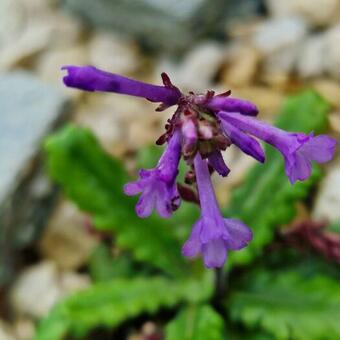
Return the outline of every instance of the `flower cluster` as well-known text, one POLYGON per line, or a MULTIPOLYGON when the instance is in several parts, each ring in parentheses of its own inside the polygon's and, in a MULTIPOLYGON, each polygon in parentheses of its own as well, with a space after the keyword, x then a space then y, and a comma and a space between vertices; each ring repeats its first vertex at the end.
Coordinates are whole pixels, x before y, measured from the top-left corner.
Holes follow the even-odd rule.
POLYGON ((233 143, 245 153, 263 163, 266 157, 258 139, 270 144, 279 150, 285 161, 285 171, 291 183, 309 178, 311 171, 311 162, 325 163, 333 157, 336 141, 329 136, 287 132, 257 120, 258 108, 250 102, 232 97, 230 91, 217 95, 212 91, 202 94, 190 93, 186 95, 173 85, 166 74, 162 74, 163 86, 151 85, 124 77, 99 70, 91 66, 64 66, 68 74, 63 78, 65 85, 87 91, 104 91, 142 97, 150 101, 160 103, 156 111, 162 111, 171 106, 177 106, 173 115, 167 122, 164 133, 157 141, 157 145, 166 144, 165 151, 154 169, 140 169, 138 180, 125 185, 124 192, 128 195, 140 195, 136 208, 137 215, 142 218, 149 216, 154 208, 161 217, 168 218, 179 206, 182 199, 199 201, 202 215, 193 227, 191 235, 182 248, 183 256, 194 257, 201 254, 206 267, 211 268, 222 267, 226 259, 228 250, 240 250, 252 240, 252 231, 240 220, 224 218, 221 214, 211 182, 211 173, 215 171, 222 176, 227 176, 230 171, 223 159, 222 152, 233 143), (185 180, 186 186, 177 185, 178 166, 182 156, 189 167, 185 180))

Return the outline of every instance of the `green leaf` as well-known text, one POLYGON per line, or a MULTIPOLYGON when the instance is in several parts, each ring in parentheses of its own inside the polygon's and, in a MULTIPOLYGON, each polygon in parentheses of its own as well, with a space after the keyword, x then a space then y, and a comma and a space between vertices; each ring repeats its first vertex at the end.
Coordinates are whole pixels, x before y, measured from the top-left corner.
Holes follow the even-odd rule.
POLYGON ((123 195, 123 186, 129 179, 121 162, 108 155, 101 147, 89 130, 70 125, 48 138, 45 147, 47 154, 47 167, 52 178, 61 185, 66 194, 83 210, 92 214, 97 228, 116 232, 116 241, 119 247, 130 250, 138 261, 145 261, 157 267, 170 274, 177 276, 189 272, 187 263, 182 257, 180 251, 181 246, 173 226, 174 220, 166 220, 153 216, 147 219, 141 219, 136 216, 134 208, 137 199, 123 195))
POLYGON ((226 305, 233 321, 243 322, 248 328, 261 328, 278 339, 310 340, 327 339, 340 339, 340 324, 336 316, 340 314, 340 286, 338 281, 325 276, 318 276, 306 277, 294 270, 278 272, 258 271, 247 276, 243 279, 244 284, 237 287, 236 291, 233 291, 226 305))
POLYGON ((114 258, 109 248, 102 244, 95 248, 90 257, 89 262, 89 270, 91 277, 95 282, 112 280, 114 278, 121 277, 130 277, 134 274, 133 265, 131 259, 124 253, 114 258))
POLYGON ((166 326, 166 340, 219 340, 224 339, 224 320, 211 306, 205 305, 197 306, 193 305, 185 308, 166 326))
MULTIPOLYGON (((232 253, 230 257, 230 263, 247 264, 254 260, 254 258, 262 253, 263 247, 272 241, 275 228, 292 220, 296 213, 295 202, 306 198, 311 187, 320 177, 319 167, 315 166, 313 174, 309 180, 291 185, 284 172, 284 162, 281 154, 271 146, 266 145, 266 164, 258 164, 253 167, 248 174, 243 185, 233 193, 230 205, 227 211, 227 215, 238 217, 252 228, 255 237, 248 246, 240 252, 232 253)), ((290 131, 296 131, 308 133, 312 131, 318 133, 324 130, 327 125, 327 114, 330 107, 322 98, 312 91, 307 91, 289 98, 283 108, 276 122, 277 127, 290 131)))
POLYGON ((142 313, 154 313, 162 306, 170 308, 178 304, 182 301, 187 301, 193 303, 198 303, 207 299, 212 293, 212 282, 211 273, 208 273, 205 277, 200 280, 195 281, 191 280, 185 280, 178 282, 159 277, 131 279, 117 279, 110 282, 97 283, 88 289, 74 294, 55 306, 47 317, 40 322, 35 340, 61 340, 67 335, 78 337, 84 336, 91 330, 98 327, 113 328, 129 318, 133 318, 142 313))

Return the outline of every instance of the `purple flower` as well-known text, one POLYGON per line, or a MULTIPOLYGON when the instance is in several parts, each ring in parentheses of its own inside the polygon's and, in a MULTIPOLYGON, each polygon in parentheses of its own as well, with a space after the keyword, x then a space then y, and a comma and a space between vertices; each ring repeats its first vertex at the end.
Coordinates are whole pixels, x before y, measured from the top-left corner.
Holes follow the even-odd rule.
POLYGON ((181 130, 182 131, 183 139, 183 153, 185 157, 190 156, 195 152, 198 138, 197 133, 197 129, 196 125, 193 121, 192 119, 185 119, 183 122, 181 130))
POLYGON ((136 206, 136 212, 138 216, 144 218, 149 216, 154 208, 155 208, 160 216, 166 218, 170 217, 173 211, 179 207, 180 199, 176 185, 176 179, 178 172, 178 166, 181 155, 181 137, 180 133, 177 129, 170 139, 166 149, 159 161, 156 168, 147 170, 142 169, 139 173, 140 179, 134 182, 129 183, 124 186, 124 193, 130 196, 142 193, 136 206))
POLYGON ((321 163, 329 161, 334 155, 336 141, 329 136, 286 132, 259 121, 253 117, 258 114, 258 109, 253 103, 237 98, 230 98, 230 91, 217 95, 212 91, 208 91, 204 94, 197 94, 190 92, 186 95, 173 85, 166 73, 162 74, 163 86, 152 85, 100 70, 90 66, 63 66, 67 73, 63 80, 66 86, 78 88, 87 91, 103 91, 142 97, 150 101, 160 103, 156 111, 161 111, 173 105, 177 107, 171 118, 167 120, 165 131, 155 143, 159 145, 167 142, 167 146, 156 167, 152 169, 142 169, 139 173, 139 180, 124 185, 124 192, 131 196, 140 194, 136 209, 137 215, 143 218, 149 216, 154 208, 162 218, 170 217, 180 204, 179 192, 182 198, 198 204, 198 196, 201 209, 201 217, 194 225, 190 236, 182 248, 182 254, 190 258, 202 254, 206 268, 214 268, 223 266, 229 250, 240 250, 252 240, 252 232, 245 224, 238 220, 225 218, 221 215, 211 181, 209 170, 213 169, 221 176, 227 176, 230 171, 223 159, 222 153, 233 143, 247 154, 261 162, 265 162, 265 154, 256 137, 276 147, 282 154, 285 160, 285 171, 291 182, 307 179, 311 173, 311 161, 321 163), (176 183, 179 161, 182 156, 190 168, 185 177, 186 186, 176 183))
POLYGON ((308 135, 301 133, 291 133, 272 126, 251 117, 246 117, 238 113, 224 112, 219 112, 218 115, 223 124, 228 123, 238 127, 241 130, 254 136, 259 138, 277 148, 282 154, 285 160, 285 172, 292 184, 299 180, 306 180, 311 174, 311 162, 323 163, 331 160, 335 152, 336 140, 325 135, 321 135, 314 137, 312 133, 308 135))
POLYGON ((227 121, 222 119, 221 122, 222 127, 225 133, 235 145, 236 145, 245 153, 251 156, 257 160, 262 163, 265 161, 265 155, 262 149, 260 144, 253 138, 249 136, 232 124, 227 121))
POLYGON ((238 112, 244 115, 255 116, 258 114, 258 108, 252 103, 248 101, 242 99, 236 98, 232 98, 222 95, 218 95, 213 97, 207 102, 206 107, 216 112, 222 111, 233 112, 238 112))
POLYGON ((226 219, 222 217, 217 203, 216 198, 211 182, 207 162, 201 158, 200 154, 197 154, 194 160, 194 164, 201 208, 201 218, 194 224, 191 235, 182 248, 183 256, 192 257, 202 254, 205 266, 209 268, 213 268, 222 267, 227 257, 227 250, 239 250, 246 246, 252 239, 252 234, 249 228, 239 220, 233 219, 226 219))
POLYGON ((100 70, 92 66, 65 66, 61 69, 67 71, 67 75, 63 79, 65 86, 81 89, 87 91, 96 91, 111 92, 146 98, 148 100, 154 102, 162 102, 166 107, 176 104, 181 96, 181 92, 174 86, 170 83, 168 77, 164 74, 162 74, 163 81, 167 86, 159 86, 148 84, 121 76, 100 70))
POLYGON ((208 162, 210 166, 212 166, 217 173, 222 176, 225 177, 229 174, 230 170, 226 164, 225 164, 221 151, 217 150, 216 150, 208 156, 208 162))

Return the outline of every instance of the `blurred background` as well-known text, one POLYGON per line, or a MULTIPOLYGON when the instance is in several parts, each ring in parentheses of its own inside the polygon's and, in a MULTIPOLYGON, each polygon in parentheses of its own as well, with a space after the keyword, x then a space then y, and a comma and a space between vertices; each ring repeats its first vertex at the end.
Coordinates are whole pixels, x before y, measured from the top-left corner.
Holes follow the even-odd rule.
MULTIPOLYGON (((54 305, 65 297, 93 284, 89 263, 106 238, 93 230, 91 216, 79 210, 58 188, 46 174, 45 157, 42 145, 47 136, 67 122, 90 128, 108 153, 122 160, 131 174, 136 170, 135 155, 158 138, 172 109, 158 114, 154 105, 140 99, 112 94, 86 93, 63 87, 61 66, 71 64, 81 65, 90 64, 102 69, 160 85, 160 72, 167 72, 173 83, 184 91, 193 90, 198 92, 210 89, 223 92, 232 89, 232 95, 254 101, 260 110, 260 118, 272 123, 286 98, 306 88, 314 90, 328 102, 329 133, 337 138, 340 133, 340 0, 72 0, 0 0, 0 340, 26 340, 34 338, 37 323, 46 316, 54 305)), ((307 199, 298 203, 298 212, 294 221, 307 220, 335 223, 340 220, 340 159, 336 158, 322 169, 323 177, 309 193, 307 199)), ((224 155, 228 165, 233 171, 227 179, 214 178, 220 203, 227 207, 234 189, 242 185, 246 174, 253 165, 253 160, 232 148, 224 155)), ((162 339, 162 321, 159 325, 151 316, 131 323, 115 339, 162 339)), ((339 235, 332 235, 332 252, 329 244, 312 248, 331 263, 335 272, 339 271, 340 249, 339 235)), ((110 256, 114 257, 122 250, 109 244, 110 256)), ((340 339, 336 335, 316 337, 308 339, 340 339)), ((92 339, 108 339, 113 335, 97 335, 92 339)), ((331 317, 340 318, 339 308, 331 317)), ((280 339, 300 339, 300 337, 284 337, 280 339)), ((246 334, 239 339, 251 339, 246 334)))

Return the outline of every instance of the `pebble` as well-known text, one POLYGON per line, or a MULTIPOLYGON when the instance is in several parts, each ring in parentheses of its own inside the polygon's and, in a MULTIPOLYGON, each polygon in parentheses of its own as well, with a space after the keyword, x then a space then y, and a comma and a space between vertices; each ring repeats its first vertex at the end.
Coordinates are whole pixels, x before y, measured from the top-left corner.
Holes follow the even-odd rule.
POLYGON ((324 56, 324 60, 328 74, 333 77, 339 80, 340 78, 340 43, 339 45, 340 37, 340 25, 336 25, 326 32, 326 52, 324 56))
POLYGON ((85 264, 94 248, 99 242, 85 227, 85 217, 73 204, 68 201, 62 201, 56 208, 50 220, 39 244, 40 250, 44 257, 52 261, 60 270, 75 270, 85 264))
POLYGON ((243 45, 238 47, 234 50, 230 52, 230 56, 227 55, 227 65, 221 75, 222 81, 223 83, 232 87, 238 87, 250 85, 254 80, 259 65, 260 59, 260 55, 258 51, 254 48, 247 45, 243 45))
POLYGON ((244 87, 236 89, 232 91, 233 96, 241 98, 254 102, 258 106, 260 113, 260 117, 271 117, 276 114, 281 107, 285 97, 281 91, 263 86, 250 86, 248 87, 244 87))
POLYGON ((263 71, 261 77, 269 79, 277 78, 279 77, 284 78, 288 80, 290 75, 294 69, 298 58, 299 50, 299 44, 294 44, 288 48, 284 48, 281 50, 274 52, 266 57, 263 63, 263 71))
POLYGON ((22 7, 19 2, 11 0, 2 0, 0 3, 0 51, 6 46, 13 43, 13 38, 17 36, 21 29, 23 24, 24 18, 24 11, 22 7))
POLYGON ((297 15, 302 17, 305 19, 311 24, 315 26, 323 25, 327 25, 332 22, 336 17, 339 12, 340 6, 340 0, 286 0, 282 1, 274 0, 266 0, 267 7, 271 15, 278 17, 285 16, 297 15))
POLYGON ((334 111, 336 112, 331 112, 329 115, 329 120, 331 129, 337 133, 339 136, 340 132, 340 112, 338 111, 334 111))
POLYGON ((65 272, 60 274, 60 286, 62 293, 63 296, 66 296, 76 291, 85 289, 90 286, 91 282, 90 278, 88 274, 81 274, 74 272, 65 272))
POLYGON ((127 127, 133 122, 141 119, 144 115, 148 119, 149 114, 154 109, 147 110, 146 107, 150 107, 148 102, 142 99, 128 96, 116 95, 117 94, 89 93, 84 99, 77 108, 75 118, 76 123, 82 126, 90 128, 99 140, 101 144, 108 152, 113 153, 117 145, 123 142, 127 147, 128 132, 127 127))
POLYGON ((57 302, 61 295, 61 290, 58 285, 58 274, 56 265, 50 261, 45 261, 25 269, 17 279, 10 292, 10 303, 15 312, 19 316, 27 316, 38 319, 46 315, 54 304, 57 302))
MULTIPOLYGON (((88 275, 71 272, 59 272, 55 263, 45 259, 44 261, 26 268, 18 277, 11 288, 10 295, 10 303, 18 320, 27 320, 27 317, 35 319, 39 319, 47 315, 53 306, 64 297, 76 291, 87 288, 90 284, 90 279, 88 275)), ((21 324, 21 328, 25 328, 28 332, 31 325, 26 322, 21 324)))
POLYGON ((325 34, 318 34, 310 37, 304 42, 299 50, 299 54, 297 60, 297 71, 299 75, 303 78, 307 78, 312 77, 321 76, 325 70, 326 65, 325 60, 325 55, 327 54, 325 34))
POLYGON ((137 44, 126 38, 119 37, 118 35, 107 33, 97 33, 92 38, 89 45, 90 64, 96 65, 96 67, 115 73, 124 74, 130 74, 134 72, 138 69, 140 57, 137 47, 137 44))
POLYGON ((231 170, 227 181, 219 176, 216 175, 212 177, 213 181, 216 185, 213 186, 216 188, 216 195, 220 204, 223 206, 227 205, 230 199, 233 189, 241 184, 244 178, 250 167, 257 163, 256 161, 249 156, 240 151, 237 147, 232 146, 223 153, 223 157, 226 163, 231 170))
POLYGON ((62 81, 62 77, 66 71, 61 71, 61 67, 64 65, 84 65, 89 64, 88 51, 85 45, 75 45, 71 47, 60 48, 56 49, 51 49, 42 54, 38 59, 37 66, 36 70, 41 79, 47 83, 53 84, 69 97, 76 99, 82 96, 83 93, 80 91, 71 90, 70 88, 65 87, 62 81))
POLYGON ((321 220, 325 219, 331 222, 334 222, 340 220, 340 193, 339 189, 340 185, 340 163, 338 159, 336 163, 335 160, 327 171, 326 176, 322 182, 319 190, 317 194, 315 204, 312 215, 314 219, 321 220))
POLYGON ((20 32, 17 36, 13 37, 15 44, 7 44, 4 48, 0 49, 0 71, 3 71, 15 68, 20 66, 25 67, 32 62, 32 58, 39 53, 45 49, 49 43, 51 38, 51 28, 41 23, 35 23, 33 22, 20 32))
POLYGON ((252 42, 257 49, 265 56, 267 56, 279 51, 288 50, 300 43, 306 35, 308 31, 308 26, 302 18, 290 16, 290 17, 277 18, 268 20, 258 27, 252 37, 252 42))
POLYGON ((0 339, 3 340, 16 340, 16 338, 15 338, 12 330, 10 326, 4 321, 0 319, 0 339))
POLYGON ((188 53, 178 65, 168 60, 161 61, 156 70, 157 78, 162 71, 168 73, 173 83, 185 91, 195 90, 198 91, 205 91, 211 87, 214 80, 225 59, 225 50, 223 46, 215 42, 207 41, 199 44, 188 53))
POLYGON ((313 88, 323 96, 329 103, 335 107, 335 108, 340 109, 340 86, 339 82, 326 78, 320 78, 312 82, 312 84, 313 88))
MULTIPOLYGON (((16 340, 30 340, 34 339, 35 333, 35 325, 33 321, 31 319, 27 318, 20 318, 14 321, 13 328, 16 338, 16 340)), ((2 339, 1 336, 0 339, 2 339)))

